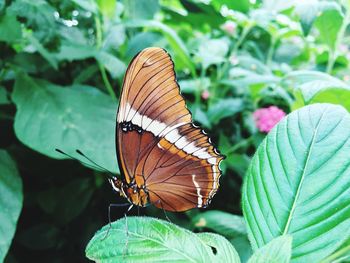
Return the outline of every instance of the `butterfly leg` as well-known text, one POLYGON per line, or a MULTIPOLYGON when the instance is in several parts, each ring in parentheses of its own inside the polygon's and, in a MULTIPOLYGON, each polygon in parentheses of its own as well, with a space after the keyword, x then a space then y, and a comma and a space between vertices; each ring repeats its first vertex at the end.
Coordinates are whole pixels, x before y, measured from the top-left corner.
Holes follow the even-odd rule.
POLYGON ((125 203, 121 204, 109 204, 108 209, 108 214, 109 226, 107 230, 106 235, 100 240, 105 240, 107 237, 112 226, 111 215, 111 207, 121 207, 129 205, 131 203, 125 203))
POLYGON ((161 200, 157 200, 154 204, 153 202, 153 206, 155 204, 160 204, 166 219, 167 219, 168 222, 172 223, 172 222, 167 215, 167 214, 164 208, 162 202, 161 204, 161 200))
POLYGON ((131 204, 128 209, 124 215, 125 219, 125 223, 126 239, 125 245, 123 251, 123 256, 124 260, 127 253, 128 241, 129 237, 128 228, 127 217, 127 213, 132 209, 133 205, 134 204, 131 204))

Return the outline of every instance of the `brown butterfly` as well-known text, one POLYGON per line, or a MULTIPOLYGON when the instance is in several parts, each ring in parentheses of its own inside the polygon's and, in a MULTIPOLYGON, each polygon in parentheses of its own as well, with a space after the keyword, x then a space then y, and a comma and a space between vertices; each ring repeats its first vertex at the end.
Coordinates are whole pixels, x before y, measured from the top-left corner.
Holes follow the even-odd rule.
POLYGON ((163 49, 155 47, 145 49, 135 56, 126 71, 117 116, 116 143, 119 166, 123 175, 123 180, 115 178, 109 180, 113 188, 117 191, 131 203, 142 207, 151 204, 169 211, 185 211, 196 207, 204 208, 208 205, 218 189, 220 175, 219 164, 223 157, 217 152, 204 132, 193 124, 191 115, 180 92, 176 79, 173 61, 167 52, 163 49))

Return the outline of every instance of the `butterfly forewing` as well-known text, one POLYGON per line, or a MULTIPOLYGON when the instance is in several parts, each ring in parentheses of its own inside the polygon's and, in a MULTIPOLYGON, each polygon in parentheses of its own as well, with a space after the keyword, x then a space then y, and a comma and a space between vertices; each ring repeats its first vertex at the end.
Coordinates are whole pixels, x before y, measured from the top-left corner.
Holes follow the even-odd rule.
POLYGON ((117 119, 117 147, 120 164, 127 184, 134 182, 140 187, 147 189, 150 202, 158 207, 171 211, 184 211, 196 207, 205 207, 218 189, 220 173, 218 166, 222 158, 216 151, 205 134, 193 125, 191 116, 186 106, 176 81, 173 63, 167 52, 159 48, 147 48, 138 54, 129 65, 124 81, 117 119))

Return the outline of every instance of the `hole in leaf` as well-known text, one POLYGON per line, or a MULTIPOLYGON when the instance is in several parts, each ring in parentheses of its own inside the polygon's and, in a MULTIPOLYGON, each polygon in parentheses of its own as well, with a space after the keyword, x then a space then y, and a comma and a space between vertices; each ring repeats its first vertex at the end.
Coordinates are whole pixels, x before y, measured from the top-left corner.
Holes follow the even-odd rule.
POLYGON ((217 249, 215 247, 211 246, 210 247, 214 255, 218 254, 217 253, 217 249))

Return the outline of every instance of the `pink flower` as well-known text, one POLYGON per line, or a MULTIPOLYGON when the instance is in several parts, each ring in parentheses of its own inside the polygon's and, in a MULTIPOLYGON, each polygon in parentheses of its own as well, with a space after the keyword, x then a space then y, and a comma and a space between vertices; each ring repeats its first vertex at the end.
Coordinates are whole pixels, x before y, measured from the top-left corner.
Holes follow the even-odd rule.
POLYGON ((226 21, 221 27, 222 31, 223 30, 230 35, 233 35, 235 32, 237 26, 235 22, 231 21, 226 21))
POLYGON ((203 100, 207 100, 210 96, 210 94, 208 90, 204 90, 201 95, 201 96, 203 100))
POLYGON ((253 114, 254 119, 257 127, 259 131, 267 133, 287 114, 282 110, 275 106, 269 106, 271 107, 257 109, 253 114))

